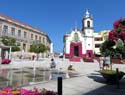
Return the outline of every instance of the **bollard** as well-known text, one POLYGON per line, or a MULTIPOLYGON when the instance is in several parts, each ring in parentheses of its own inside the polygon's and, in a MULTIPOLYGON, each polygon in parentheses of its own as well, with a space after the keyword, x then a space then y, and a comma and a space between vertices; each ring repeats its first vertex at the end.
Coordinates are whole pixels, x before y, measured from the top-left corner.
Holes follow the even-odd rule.
POLYGON ((58 90, 58 95, 62 95, 62 77, 58 77, 58 89, 57 92, 58 90))
POLYGON ((119 82, 119 70, 120 69, 116 68, 116 81, 117 89, 121 88, 120 87, 119 82))

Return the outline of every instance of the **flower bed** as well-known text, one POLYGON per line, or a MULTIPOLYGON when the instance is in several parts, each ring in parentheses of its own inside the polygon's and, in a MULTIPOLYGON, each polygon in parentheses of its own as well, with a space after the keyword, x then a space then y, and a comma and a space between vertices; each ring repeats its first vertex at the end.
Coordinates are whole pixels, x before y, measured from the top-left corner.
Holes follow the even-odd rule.
POLYGON ((7 58, 3 58, 1 64, 8 64, 12 61, 11 60, 7 58))
POLYGON ((32 90, 23 89, 19 88, 4 88, 0 90, 0 95, 57 95, 57 93, 53 91, 47 90, 45 88, 41 89, 35 88, 32 90))

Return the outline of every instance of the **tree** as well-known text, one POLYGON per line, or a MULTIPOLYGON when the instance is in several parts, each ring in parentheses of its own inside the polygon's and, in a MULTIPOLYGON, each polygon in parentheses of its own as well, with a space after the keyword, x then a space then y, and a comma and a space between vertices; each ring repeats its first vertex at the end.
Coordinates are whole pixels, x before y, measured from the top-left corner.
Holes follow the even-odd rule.
POLYGON ((1 38, 3 39, 1 40, 4 45, 8 46, 12 46, 12 50, 13 52, 16 51, 20 51, 20 49, 18 45, 17 47, 16 40, 16 39, 6 36, 1 38))
POLYGON ((125 47, 123 42, 117 42, 116 47, 116 51, 115 52, 122 55, 122 57, 125 57, 125 47))
POLYGON ((109 33, 108 40, 103 43, 102 44, 100 50, 102 54, 107 55, 112 55, 116 53, 118 53, 122 55, 123 56, 125 56, 125 19, 121 19, 123 18, 120 19, 116 21, 115 21, 113 25, 114 29, 112 29, 109 33))
POLYGON ((47 47, 43 44, 42 43, 38 43, 36 42, 35 44, 34 42, 30 48, 30 52, 35 52, 37 55, 37 61, 39 57, 39 53, 45 53, 43 52, 47 51, 47 47))
POLYGON ((12 50, 13 52, 17 51, 21 51, 20 50, 19 46, 15 45, 13 47, 12 45, 12 50))
POLYGON ((113 47, 115 44, 115 42, 110 40, 107 40, 105 41, 101 44, 100 51, 102 55, 107 56, 112 55, 114 52, 114 48, 113 47))
POLYGON ((9 46, 14 46, 16 42, 17 41, 13 38, 6 36, 1 38, 3 39, 1 40, 4 45, 9 46))

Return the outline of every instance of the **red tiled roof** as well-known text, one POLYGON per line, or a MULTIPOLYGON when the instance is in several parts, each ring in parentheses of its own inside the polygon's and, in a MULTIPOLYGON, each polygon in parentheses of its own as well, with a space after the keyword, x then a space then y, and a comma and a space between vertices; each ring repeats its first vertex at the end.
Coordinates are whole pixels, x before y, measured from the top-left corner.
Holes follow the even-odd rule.
POLYGON ((0 14, 0 16, 4 18, 12 21, 18 23, 29 27, 35 29, 39 32, 44 32, 34 27, 24 23, 14 19, 7 16, 3 14, 0 14))

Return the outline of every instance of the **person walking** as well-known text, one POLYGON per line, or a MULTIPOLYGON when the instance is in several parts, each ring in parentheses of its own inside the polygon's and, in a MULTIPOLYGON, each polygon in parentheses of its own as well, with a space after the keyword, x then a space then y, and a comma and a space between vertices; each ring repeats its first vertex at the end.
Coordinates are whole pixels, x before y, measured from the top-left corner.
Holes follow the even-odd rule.
POLYGON ((112 70, 112 68, 111 64, 112 66, 110 56, 106 56, 105 59, 105 65, 106 69, 111 68, 112 70))

